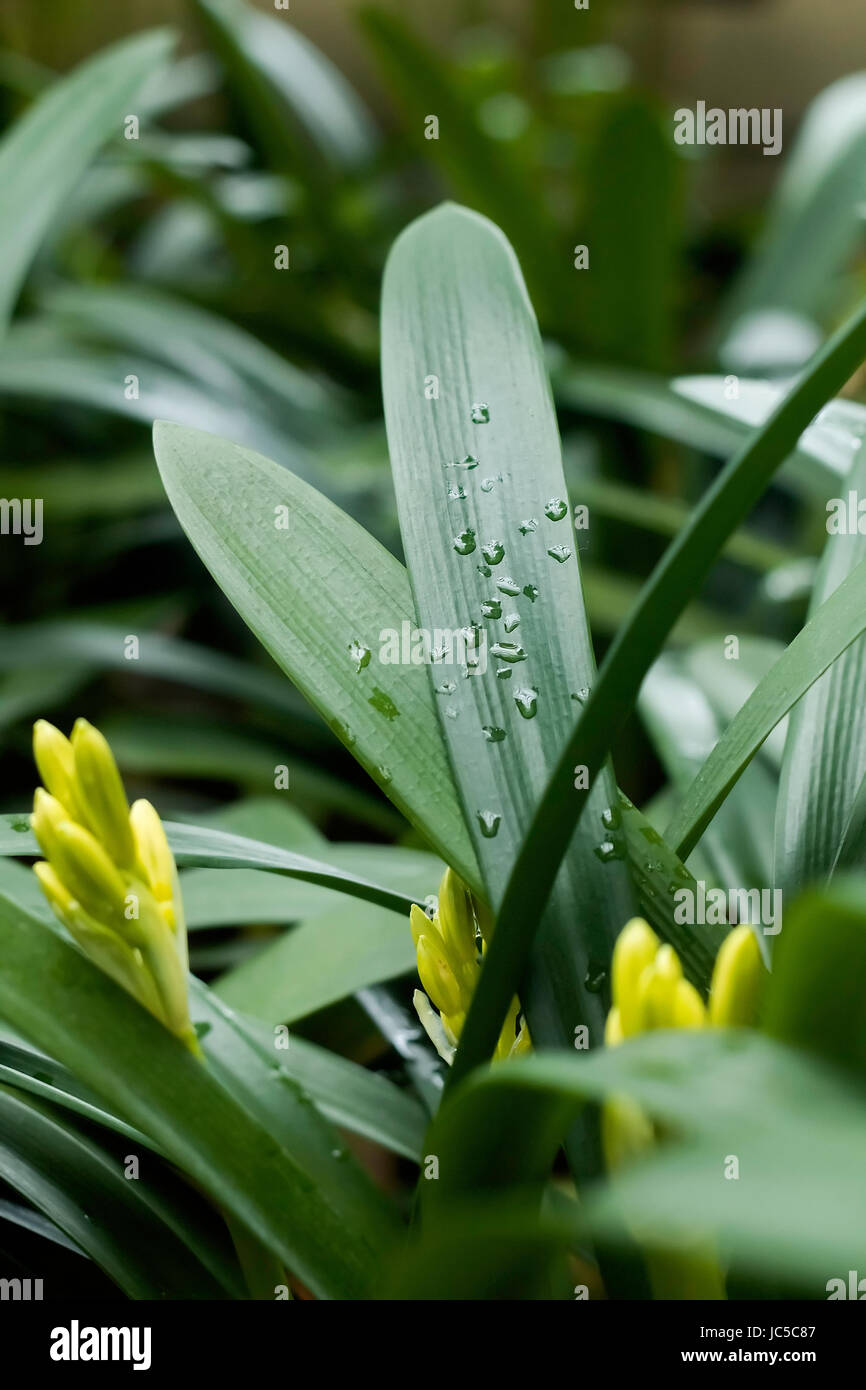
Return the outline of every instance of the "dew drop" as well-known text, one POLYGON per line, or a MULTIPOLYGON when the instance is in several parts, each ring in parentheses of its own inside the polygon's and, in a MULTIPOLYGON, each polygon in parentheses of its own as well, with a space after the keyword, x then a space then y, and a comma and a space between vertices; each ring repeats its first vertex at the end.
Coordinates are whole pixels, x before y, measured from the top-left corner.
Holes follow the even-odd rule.
POLYGON ((563 499, 557 498, 551 498, 545 503, 544 510, 546 516, 553 521, 558 521, 562 519, 566 516, 568 509, 567 503, 563 499))
POLYGON ((589 687, 586 686, 582 687, 576 692, 571 693, 570 698, 580 704, 584 704, 589 696, 589 687))
POLYGON ((371 658, 371 652, 369 648, 358 640, 353 640, 348 647, 351 658, 354 661, 356 673, 360 673, 360 671, 369 665, 371 658))
POLYGON ((502 605, 500 600, 496 599, 488 599, 481 602, 481 610, 482 614, 485 618, 500 619, 502 612, 502 605))
POLYGON ((428 917, 432 918, 438 910, 438 897, 434 894, 428 894, 424 900, 424 911, 428 917))
POLYGON ((444 645, 442 646, 431 648, 430 657, 431 663, 441 663, 447 654, 448 648, 444 645))
POLYGON ((459 710, 452 706, 448 706, 445 710, 446 717, 453 719, 457 719, 459 716, 459 710))
POLYGON ((472 404, 470 411, 470 416, 473 423, 478 424, 485 424, 489 422, 490 418, 490 411, 488 405, 483 402, 477 402, 472 404))
POLYGON ((465 487, 458 484, 450 484, 447 491, 447 496, 449 500, 465 500, 467 495, 465 487))
POLYGON ((607 977, 607 971, 605 967, 593 962, 590 962, 585 976, 584 983, 586 990, 592 993, 599 993, 604 987, 607 977))
POLYGON ((538 691, 532 687, 524 687, 514 691, 514 699, 519 712, 524 719, 533 719, 537 712, 538 691))
POLYGON ((537 530, 538 524, 537 518, 531 517, 526 519, 520 524, 519 529, 520 534, 524 536, 534 533, 537 530))
POLYGON ((9 822, 10 828, 14 833, 27 833, 31 828, 29 817, 17 817, 9 822))
POLYGON ((494 476, 485 477, 480 484, 481 490, 488 495, 493 489, 496 483, 503 483, 506 477, 501 473, 494 476))
POLYGON ((463 459, 451 461, 442 465, 448 468, 463 469, 467 471, 471 471, 478 466, 479 461, 474 455, 466 455, 463 459))
POLYGON ((398 709, 386 692, 376 686, 372 696, 368 699, 368 703, 388 720, 391 721, 400 715, 398 709))
POLYGON ((482 835, 486 838, 493 838, 497 835, 501 821, 501 814, 490 810, 477 810, 477 817, 480 827, 482 835))
POLYGON ((454 538, 453 545, 453 549, 460 555, 468 555, 475 551, 476 547, 476 542, 475 533, 471 528, 466 528, 454 538))
POLYGON ((609 862, 615 860, 621 859, 625 856, 622 847, 611 840, 605 840, 599 845, 595 847, 594 852, 599 859, 603 862, 609 862))
POLYGON ((571 550, 567 547, 563 545, 548 547, 547 554, 559 563, 564 563, 571 555, 571 550))
POLYGON ((504 625, 505 631, 509 633, 515 630, 520 625, 520 617, 518 613, 513 612, 506 615, 504 621, 504 625))
POLYGON ((509 596, 516 596, 520 594, 521 590, 520 586, 514 579, 509 576, 504 576, 496 581, 496 586, 499 591, 509 596))
POLYGON ((505 551, 504 544, 499 540, 492 540, 482 545, 482 554, 486 563, 491 566, 499 564, 504 557, 505 551))
POLYGON ((495 657, 508 663, 513 664, 526 660, 527 654, 523 647, 515 643, 507 642, 500 642, 494 644, 491 648, 491 654, 495 657))
POLYGON ((492 571, 488 565, 484 564, 480 564, 476 566, 479 573, 485 578, 490 578, 492 574, 492 571))
POLYGON ((532 584, 527 584, 523 589, 523 593, 533 604, 538 596, 538 589, 536 585, 532 584))
POLYGON ((495 743, 502 742, 506 736, 506 731, 501 727, 489 725, 482 726, 485 738, 488 742, 495 743))
POLYGON ((601 817, 602 824, 606 830, 614 831, 621 825, 621 814, 618 807, 609 807, 602 812, 601 817))
POLYGON ((390 769, 385 765, 378 765, 378 771, 380 779, 386 784, 390 783, 393 775, 390 769))
POLYGON ((356 741, 354 732, 347 725, 338 720, 333 722, 332 727, 333 731, 340 740, 348 746, 352 746, 356 741))
POLYGON ((456 689, 456 683, 447 679, 440 686, 436 688, 436 693, 440 695, 451 695, 456 689))
POLYGON ((510 680, 512 676, 512 671, 510 667, 501 667, 496 670, 496 678, 503 680, 510 680))

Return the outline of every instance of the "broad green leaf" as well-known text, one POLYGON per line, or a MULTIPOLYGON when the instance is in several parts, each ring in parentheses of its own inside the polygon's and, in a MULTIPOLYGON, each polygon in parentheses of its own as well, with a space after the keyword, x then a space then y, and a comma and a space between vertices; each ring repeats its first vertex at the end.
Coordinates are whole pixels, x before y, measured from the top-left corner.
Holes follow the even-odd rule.
MULTIPOLYGON (((364 877, 309 857, 215 829, 197 827, 180 823, 164 822, 168 841, 179 868, 193 867, 263 869, 343 892, 405 915, 416 900, 412 895, 374 883, 364 877)), ((40 851, 30 829, 28 812, 0 814, 0 855, 38 856, 40 851)))
POLYGON ((29 266, 52 219, 104 142, 120 131, 122 121, 147 77, 167 59, 173 39, 168 31, 153 31, 125 40, 98 54, 52 85, 5 135, 0 146, 0 186, 4 190, 0 217, 0 329, 5 329, 29 266))
POLYGON ((194 428, 212 427, 224 435, 259 448, 306 476, 312 476, 316 466, 308 448, 279 426, 273 414, 254 402, 224 397, 196 379, 143 354, 93 348, 44 319, 11 329, 0 351, 0 396, 14 398, 17 406, 28 405, 42 411, 44 401, 65 402, 128 418, 150 427, 156 418, 171 419, 194 428))
POLYGON ((590 792, 574 788, 574 766, 588 766, 590 787, 605 768, 610 753, 635 704, 643 680, 686 602, 707 576, 722 546, 750 511, 811 420, 830 397, 842 387, 866 356, 866 306, 862 308, 834 334, 763 425, 728 463, 701 500, 686 527, 666 551, 646 583, 628 620, 619 630, 546 787, 511 874, 496 929, 450 1075, 455 1079, 491 1055, 515 988, 525 968, 539 922, 590 792))
POLYGON ((378 142, 374 124, 361 100, 339 70, 294 25, 289 14, 267 15, 240 0, 196 0, 196 7, 218 54, 227 68, 231 83, 263 148, 271 153, 272 162, 279 168, 292 166, 291 154, 303 159, 307 170, 322 157, 337 168, 351 169, 370 160, 378 142), (302 127, 313 148, 308 155, 293 137, 292 118, 302 127))
MULTIPOLYGON (((454 654, 429 670, 441 725, 492 907, 498 909, 512 865, 556 755, 594 676, 594 661, 582 599, 576 545, 564 482, 560 444, 536 322, 514 254, 498 228, 466 209, 447 204, 413 224, 393 247, 384 278, 382 363, 386 421, 402 534, 421 626, 456 634, 469 623, 483 630, 485 668, 473 674, 454 654), (438 377, 438 395, 428 399, 424 379, 438 377)), ((572 1045, 576 1026, 585 1022, 600 1036, 604 1010, 597 990, 586 988, 607 960, 614 938, 631 913, 631 894, 625 862, 615 854, 604 820, 617 799, 613 773, 605 768, 553 899, 523 997, 533 1037, 546 1044, 572 1045)))
POLYGON ((278 1065, 249 1043, 235 1027, 230 1013, 209 1002, 205 1012, 200 991, 193 991, 193 1013, 206 1055, 206 1064, 197 1061, 168 1032, 58 934, 0 896, 0 1016, 67 1067, 124 1119, 144 1131, 172 1161, 296 1273, 319 1297, 369 1296, 378 1259, 396 1232, 393 1217, 360 1170, 346 1160, 329 1129, 287 1075, 278 1088, 271 1079, 278 1065))
MULTIPOLYGON (((411 1094, 389 1081, 382 1073, 369 1070, 303 1038, 292 1035, 287 1050, 278 1054, 281 1065, 313 1099, 317 1107, 333 1124, 378 1143, 389 1150, 415 1162, 420 1159, 428 1117, 427 1113, 411 1094)), ((255 1021, 242 1021, 254 1034, 261 1026, 255 1021)))
POLYGON ((0 1084, 0 1176, 61 1229, 133 1299, 242 1297, 241 1286, 220 1221, 191 1191, 169 1175, 156 1157, 146 1152, 134 1155, 139 1159, 139 1177, 133 1182, 124 1175, 125 1155, 106 1149, 43 1103, 0 1084))
POLYGON ((179 519, 204 563, 260 641, 384 792, 467 882, 479 884, 472 847, 451 790, 451 773, 430 715, 434 698, 421 665, 385 663, 379 659, 384 633, 414 631, 416 621, 408 581, 398 562, 350 518, 312 488, 263 457, 212 436, 161 423, 154 430, 154 447, 166 490, 179 519), (291 532, 275 528, 278 507, 289 513, 291 532))
MULTIPOLYGON (((776 814, 776 870, 779 887, 789 893, 812 881, 827 877, 839 859, 845 842, 843 861, 849 866, 863 862, 863 843, 859 835, 858 792, 866 772, 866 703, 863 698, 863 685, 866 674, 866 642, 857 639, 804 696, 791 712, 776 814)), ((866 538, 859 531, 856 507, 866 481, 866 451, 861 450, 845 483, 838 488, 838 502, 843 506, 844 531, 829 535, 814 586, 810 610, 814 622, 823 607, 835 599, 843 585, 849 585, 866 558, 866 538), (853 528, 847 517, 853 501, 853 528)))
POLYGON ((817 324, 838 305, 845 271, 860 242, 862 227, 862 177, 866 153, 866 76, 854 72, 824 89, 808 108, 791 151, 787 153, 761 238, 729 295, 723 316, 721 355, 733 370, 759 370, 800 366, 814 346, 817 324), (799 341, 806 347, 798 359, 795 347, 799 341))
POLYGON ((252 404, 258 397, 263 411, 279 409, 278 416, 290 433, 308 441, 330 432, 346 412, 340 396, 313 376, 299 370, 233 322, 148 286, 146 291, 133 284, 105 286, 65 286, 42 294, 40 302, 51 317, 75 331, 140 353, 201 382, 218 400, 252 404))
MULTIPOLYGON (((819 607, 770 672, 764 677, 713 749, 693 781, 671 825, 666 829, 666 837, 681 857, 687 855, 771 730, 830 666, 866 629, 866 562, 864 558, 819 607)), ((779 804, 787 806, 784 770, 779 804)), ((811 746, 815 738, 814 726, 806 736, 811 746)), ((791 887, 791 874, 787 873, 783 887, 791 887)), ((852 796, 857 782, 852 779, 849 792, 852 796)), ((777 876, 782 867, 777 854, 777 876)), ((804 808, 803 798, 797 805, 804 808)))

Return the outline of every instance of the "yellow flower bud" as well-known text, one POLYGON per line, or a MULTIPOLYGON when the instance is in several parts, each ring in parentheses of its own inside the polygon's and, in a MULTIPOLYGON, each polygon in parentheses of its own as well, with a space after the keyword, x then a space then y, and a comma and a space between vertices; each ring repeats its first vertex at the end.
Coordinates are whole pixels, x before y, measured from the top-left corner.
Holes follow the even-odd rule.
POLYGON ((68 819, 62 804, 39 788, 35 798, 32 822, 34 833, 43 851, 68 891, 92 915, 98 919, 107 918, 113 923, 117 915, 122 913, 125 895, 125 885, 118 871, 93 835, 81 826, 68 819))
POLYGON ((717 1026, 748 1026, 756 1023, 767 972, 762 960, 756 935, 748 925, 742 924, 731 931, 720 948, 713 972, 709 1002, 709 1014, 711 1023, 717 1026))
POLYGON ((677 982, 674 998, 674 1016, 672 1020, 672 1026, 678 1028, 702 1028, 706 1022, 706 1010, 703 1002, 698 992, 690 982, 685 979, 681 979, 677 982))
POLYGON ((678 985, 682 982, 682 967, 674 949, 667 944, 660 946, 652 963, 644 968, 638 986, 640 1002, 642 1031, 674 1027, 675 1003, 678 985))
POLYGON ((643 918, 633 918, 624 927, 615 944, 612 960, 612 997, 619 1014, 619 1029, 623 1037, 631 1036, 640 1031, 642 1024, 642 1007, 639 986, 644 971, 654 959, 659 948, 659 939, 643 918))
POLYGON ((49 793, 64 806, 68 817, 86 825, 82 807, 79 803, 75 789, 75 760, 71 743, 58 729, 46 720, 38 720, 33 727, 33 748, 34 756, 41 779, 49 793))
POLYGON ((459 985, 443 952, 438 947, 433 933, 421 935, 417 944, 417 959, 419 976, 426 992, 442 1014, 451 1014, 466 1010, 461 995, 459 985))
POLYGON ((182 916, 179 912, 181 901, 174 858, 169 846, 161 819, 152 804, 145 800, 137 800, 130 809, 129 820, 133 834, 137 859, 144 871, 149 886, 168 925, 175 931, 184 927, 182 916))
POLYGON ((135 848, 129 817, 129 809, 121 778, 111 750, 104 736, 85 719, 78 719, 73 729, 71 744, 75 760, 76 790, 90 826, 103 844, 114 863, 123 868, 131 868, 134 862, 135 848))
POLYGON ((475 965, 477 957, 475 934, 475 918, 470 894, 456 874, 451 869, 446 869, 439 887, 437 918, 439 929, 450 958, 456 964, 475 965))
POLYGON ((417 948, 421 936, 430 932, 430 919, 421 907, 416 903, 412 903, 410 910, 410 927, 414 943, 417 948))

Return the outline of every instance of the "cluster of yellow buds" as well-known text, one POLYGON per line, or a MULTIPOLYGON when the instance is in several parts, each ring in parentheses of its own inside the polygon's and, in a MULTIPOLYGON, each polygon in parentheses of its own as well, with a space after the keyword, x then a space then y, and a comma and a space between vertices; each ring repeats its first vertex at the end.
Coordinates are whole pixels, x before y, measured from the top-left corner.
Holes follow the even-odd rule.
MULTIPOLYGON (((491 928, 490 919, 456 874, 447 868, 440 884, 437 910, 431 919, 418 905, 411 906, 410 923, 416 950, 419 976, 427 994, 416 989, 413 1000, 420 1022, 443 1060, 451 1065, 480 973, 484 953, 491 928)), ((500 1060, 530 1051, 530 1039, 527 1026, 521 1015, 519 1001, 515 996, 500 1035, 493 1058, 500 1060)))
POLYGON ((105 737, 84 719, 78 719, 70 740, 44 719, 34 725, 34 757, 44 785, 35 791, 32 828, 46 860, 35 865, 35 872, 55 914, 96 966, 120 984, 196 1054, 202 1055, 190 1020, 187 993, 188 957, 185 923, 175 862, 159 816, 149 801, 139 800, 129 807, 117 765, 105 737))
POLYGON ((755 935, 747 925, 736 926, 723 941, 715 963, 708 1002, 706 1007, 694 986, 684 978, 680 961, 673 947, 661 943, 644 919, 634 918, 625 926, 617 940, 612 959, 612 1007, 607 1020, 605 1041, 612 1046, 631 1036, 655 1029, 747 1025, 755 1024, 766 972, 755 935))

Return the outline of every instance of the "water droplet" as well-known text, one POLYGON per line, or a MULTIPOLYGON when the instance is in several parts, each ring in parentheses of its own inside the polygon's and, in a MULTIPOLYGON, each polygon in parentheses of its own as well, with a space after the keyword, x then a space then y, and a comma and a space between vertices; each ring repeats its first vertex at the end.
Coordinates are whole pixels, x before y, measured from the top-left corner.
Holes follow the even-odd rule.
POLYGON ((448 468, 463 469, 469 472, 478 466, 479 461, 474 455, 466 455, 463 459, 451 461, 442 465, 448 468))
POLYGON ((490 578, 492 574, 492 571, 488 565, 484 564, 480 564, 476 566, 479 573, 485 578, 490 578))
POLYGON ((505 551, 504 544, 499 540, 492 540, 482 545, 482 554, 486 563, 491 566, 496 565, 501 562, 504 557, 505 551))
POLYGON ((527 584, 523 589, 523 593, 533 604, 538 596, 538 588, 533 584, 527 584))
POLYGON ((432 918, 438 909, 438 897, 434 894, 428 894, 424 900, 424 910, 427 916, 432 918))
POLYGON ((351 658, 355 663, 356 673, 360 673, 360 671, 369 665, 371 658, 371 652, 369 648, 358 640, 353 640, 348 647, 351 658))
POLYGON ((514 691, 514 700, 522 717, 526 719, 533 719, 537 712, 537 705, 538 693, 536 689, 531 687, 523 687, 514 691))
POLYGON ((577 692, 572 692, 570 698, 578 703, 583 704, 587 700, 590 691, 588 686, 581 687, 577 692))
POLYGON ((496 580, 496 586, 499 591, 510 596, 516 596, 520 594, 521 590, 520 585, 508 575, 496 580))
POLYGON ((398 717, 399 711, 387 693, 376 687, 372 695, 367 702, 387 719, 390 721, 398 717))
POLYGON ((590 962, 585 976, 584 983, 586 989, 592 993, 599 993, 603 988, 607 978, 607 971, 605 967, 593 962, 590 962))
POLYGON ((212 1024, 207 1021, 198 1021, 194 1023, 194 1029, 196 1036, 200 1039, 206 1037, 210 1032, 212 1028, 212 1024))
POLYGON ((567 547, 563 545, 559 545, 548 548, 547 554, 559 563, 564 563, 571 555, 571 550, 567 547))
POLYGON ((501 617, 502 607, 501 601, 497 599, 488 599, 481 602, 481 610, 482 614, 485 618, 498 619, 501 617))
POLYGON ((520 617, 518 613, 513 612, 506 615, 504 621, 504 625, 505 631, 509 633, 515 630, 520 625, 520 617))
POLYGON ((624 856, 622 847, 611 840, 605 840, 600 845, 596 846, 594 852, 599 859, 603 862, 609 862, 613 860, 622 859, 624 856))
POLYGON ((602 812, 601 819, 604 828, 609 831, 614 831, 621 825, 621 814, 618 807, 609 807, 602 812))
POLYGON ((507 642, 494 643, 491 649, 491 654, 495 657, 511 664, 526 660, 527 654, 523 647, 515 643, 507 642))
POLYGON ((537 518, 531 517, 526 519, 520 524, 519 528, 520 534, 524 536, 533 533, 537 530, 538 525, 537 518))
POLYGON ((470 416, 473 423, 480 424, 485 424, 489 422, 490 418, 490 413, 488 405, 483 402, 477 402, 472 404, 470 411, 470 416))
POLYGON ((502 742, 506 736, 506 732, 503 728, 491 725, 483 725, 483 731, 485 738, 488 742, 495 743, 502 742))
POLYGON ((438 663, 442 662, 447 654, 448 650, 446 645, 431 648, 430 657, 431 663, 438 663))
POLYGON ((493 838, 497 835, 501 821, 501 814, 490 810, 477 810, 477 816, 482 835, 486 838, 493 838))
POLYGON ((393 773, 386 765, 379 765, 378 770, 379 776, 382 781, 387 784, 391 782, 393 773))
POLYGON ((446 717, 453 719, 458 718, 459 714, 459 710, 451 706, 445 708, 446 717))
POLYGON ((456 683, 447 679, 440 686, 436 688, 436 693, 442 695, 451 695, 456 689, 456 683))
POLYGON ((475 551, 476 547, 476 541, 474 529, 466 528, 455 537, 453 543, 453 548, 459 555, 468 555, 475 551))
POLYGON ((447 496, 449 500, 465 500, 467 495, 466 490, 462 485, 454 484, 450 484, 447 491, 447 496))
POLYGON ((504 483, 506 476, 500 473, 496 475, 485 477, 480 484, 481 490, 485 493, 489 494, 493 489, 497 482, 504 483))
POLYGON ((18 817, 10 821, 10 827, 13 832, 20 833, 27 833, 31 828, 29 817, 18 817))
POLYGON ((510 680, 512 676, 512 670, 508 667, 501 667, 496 669, 496 678, 503 680, 510 680))
POLYGON ((551 498, 545 503, 544 510, 546 516, 553 521, 558 521, 562 519, 566 516, 568 509, 567 503, 563 499, 557 498, 551 498))
POLYGON ((356 742, 355 735, 349 726, 338 720, 334 720, 332 724, 333 731, 340 740, 348 746, 352 746, 356 742))

